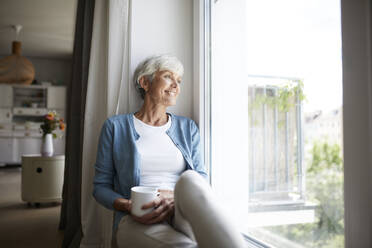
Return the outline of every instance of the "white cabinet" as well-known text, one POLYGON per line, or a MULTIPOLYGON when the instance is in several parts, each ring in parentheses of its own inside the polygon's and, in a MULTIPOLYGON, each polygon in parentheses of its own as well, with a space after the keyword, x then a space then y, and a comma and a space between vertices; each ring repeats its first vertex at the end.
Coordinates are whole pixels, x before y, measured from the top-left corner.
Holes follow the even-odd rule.
POLYGON ((66 89, 65 87, 55 86, 50 86, 49 88, 48 86, 47 97, 47 108, 50 109, 65 109, 66 99, 66 89))
POLYGON ((13 108, 13 114, 19 116, 40 116, 44 115, 48 113, 48 110, 44 108, 29 108, 25 107, 25 108, 24 108, 17 107, 13 108))
MULTIPOLYGON (((0 85, 0 164, 16 164, 21 163, 21 158, 23 154, 31 154, 40 153, 42 135, 39 131, 40 124, 42 123, 44 116, 48 111, 55 110, 63 118, 65 117, 66 95, 66 87, 62 86, 28 85, 0 85)), ((65 146, 65 137, 61 139, 53 139, 55 154, 64 154, 65 146)), ((60 134, 59 130, 55 132, 60 134)), ((64 131, 62 134, 65 135, 64 131)))
MULTIPOLYGON (((46 110, 64 110, 66 105, 66 87, 62 86, 41 86, 37 85, 25 86, 19 85, 21 86, 13 86, 11 93, 10 91, 6 92, 13 95, 10 98, 10 107, 13 107, 13 113, 16 115, 44 115, 46 110)), ((9 104, 8 100, 6 104, 9 104)))
POLYGON ((64 176, 64 170, 65 158, 63 155, 50 157, 42 157, 39 155, 27 155, 22 157, 22 200, 29 203, 52 202, 56 201, 60 201, 62 197, 63 182, 64 176))
POLYGON ((48 87, 42 86, 37 86, 29 85, 31 86, 20 85, 16 85, 18 86, 13 86, 13 100, 12 107, 25 108, 46 108, 47 95, 48 87))
POLYGON ((10 104, 12 111, 12 115, 13 122, 21 122, 30 121, 38 122, 37 117, 41 117, 39 119, 40 122, 42 117, 50 111, 54 110, 58 112, 58 114, 63 118, 65 113, 66 99, 66 87, 62 86, 52 86, 32 85, 28 86, 20 85, 16 85, 18 86, 13 86, 11 91, 8 90, 7 92, 12 94, 12 103, 10 104))
POLYGON ((0 138, 7 134, 13 130, 13 123, 6 122, 2 122, 1 124, 0 122, 0 138))
POLYGON ((0 137, 0 156, 1 160, 0 161, 0 165, 11 164, 17 161, 17 143, 15 139, 16 138, 10 137, 12 136, 8 137, 4 136, 0 137))
POLYGON ((0 108, 0 123, 11 123, 12 121, 12 112, 11 108, 0 108))
POLYGON ((13 87, 9 85, 0 85, 0 108, 9 108, 13 106, 13 87))

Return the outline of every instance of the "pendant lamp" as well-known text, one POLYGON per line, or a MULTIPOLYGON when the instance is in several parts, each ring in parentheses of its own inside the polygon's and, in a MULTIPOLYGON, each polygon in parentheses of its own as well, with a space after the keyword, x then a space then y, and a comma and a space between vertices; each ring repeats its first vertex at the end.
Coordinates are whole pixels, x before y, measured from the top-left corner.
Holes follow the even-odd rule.
MULTIPOLYGON (((0 60, 0 84, 22 84, 26 85, 31 84, 35 76, 35 72, 33 64, 26 58, 21 55, 21 41, 12 41, 12 54, 0 60)), ((17 37, 22 27, 21 25, 16 25, 12 27, 16 30, 17 37)))

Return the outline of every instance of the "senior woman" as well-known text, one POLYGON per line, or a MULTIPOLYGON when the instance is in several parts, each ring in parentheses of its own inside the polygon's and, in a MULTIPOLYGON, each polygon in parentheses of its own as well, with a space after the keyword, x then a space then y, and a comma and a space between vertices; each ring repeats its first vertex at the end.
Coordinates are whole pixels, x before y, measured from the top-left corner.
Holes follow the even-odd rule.
POLYGON ((93 195, 98 202, 107 208, 115 211, 114 226, 118 247, 244 247, 244 241, 225 215, 218 207, 206 179, 207 175, 201 157, 199 132, 195 122, 187 118, 171 114, 166 111, 169 106, 175 105, 181 90, 181 84, 183 72, 183 66, 177 58, 167 55, 150 57, 138 65, 134 77, 135 84, 144 101, 142 107, 135 113, 114 116, 106 120, 102 128, 99 142, 95 167, 94 188, 93 195), (159 188, 160 195, 157 199, 144 205, 143 208, 155 208, 151 212, 140 217, 131 214, 131 206, 130 193, 131 187, 140 185, 159 188))

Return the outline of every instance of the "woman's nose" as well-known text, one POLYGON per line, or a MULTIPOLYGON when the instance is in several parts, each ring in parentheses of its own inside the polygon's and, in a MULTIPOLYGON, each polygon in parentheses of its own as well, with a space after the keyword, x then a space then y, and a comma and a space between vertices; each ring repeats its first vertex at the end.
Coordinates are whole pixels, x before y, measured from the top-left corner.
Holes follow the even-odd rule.
POLYGON ((173 79, 172 82, 172 87, 177 88, 179 86, 177 80, 173 79))

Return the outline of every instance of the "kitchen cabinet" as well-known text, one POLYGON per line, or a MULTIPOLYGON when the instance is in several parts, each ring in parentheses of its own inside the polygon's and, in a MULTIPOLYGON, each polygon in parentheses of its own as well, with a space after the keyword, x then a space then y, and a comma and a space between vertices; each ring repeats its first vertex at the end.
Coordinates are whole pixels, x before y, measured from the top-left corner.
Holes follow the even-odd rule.
POLYGON ((12 109, 10 108, 0 108, 0 123, 8 123, 12 122, 12 116, 13 118, 12 109))
POLYGON ((0 139, 0 159, 1 157, 0 165, 12 164, 13 163, 18 160, 17 157, 17 143, 15 142, 15 138, 9 135, 10 136, 2 136, 0 139))
POLYGON ((0 85, 0 108, 11 108, 13 105, 13 87, 9 85, 0 85))
POLYGON ((50 86, 49 88, 48 86, 47 99, 47 108, 50 109, 65 109, 66 89, 65 87, 54 86, 50 86))
POLYGON ((16 107, 18 108, 13 108, 13 114, 19 116, 40 116, 44 115, 48 113, 48 110, 44 108, 22 108, 16 107))
MULTIPOLYGON (((42 138, 39 128, 45 114, 54 110, 58 113, 60 117, 65 118, 66 98, 66 87, 62 86, 26 85, 0 85, 0 164, 20 164, 22 155, 40 153, 42 138)), ((65 137, 53 140, 55 153, 58 154, 64 154, 65 146, 65 137)), ((57 136, 63 136, 64 132, 56 130, 57 136)))

